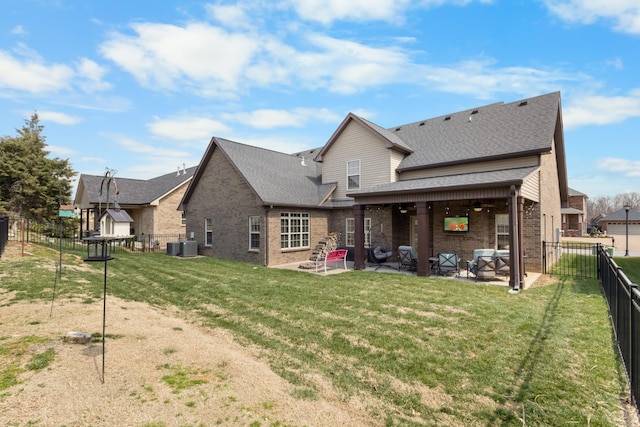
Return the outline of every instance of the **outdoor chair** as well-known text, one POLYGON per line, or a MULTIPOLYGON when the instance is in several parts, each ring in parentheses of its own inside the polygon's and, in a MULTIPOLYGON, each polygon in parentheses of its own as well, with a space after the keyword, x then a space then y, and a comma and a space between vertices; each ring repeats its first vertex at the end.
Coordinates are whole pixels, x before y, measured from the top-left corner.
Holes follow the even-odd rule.
POLYGON ((496 262, 492 256, 479 256, 477 262, 477 267, 475 275, 476 280, 490 280, 495 278, 496 274, 496 262))
POLYGON ((459 276, 459 263, 457 254, 453 253, 439 253, 438 258, 437 271, 439 275, 456 274, 454 275, 459 276))
POLYGON ((473 260, 467 262, 467 277, 469 277, 469 272, 475 276, 477 275, 478 259, 480 256, 491 257, 493 258, 496 252, 492 247, 491 249, 475 249, 473 252, 473 260))
POLYGON ((369 261, 377 265, 376 270, 382 267, 386 267, 395 269, 396 268, 385 264, 392 255, 392 252, 381 246, 377 246, 368 249, 369 255, 368 257, 369 261))
POLYGON ((399 246, 398 249, 399 263, 398 270, 403 269, 413 272, 417 271, 417 257, 414 250, 412 246, 399 246))

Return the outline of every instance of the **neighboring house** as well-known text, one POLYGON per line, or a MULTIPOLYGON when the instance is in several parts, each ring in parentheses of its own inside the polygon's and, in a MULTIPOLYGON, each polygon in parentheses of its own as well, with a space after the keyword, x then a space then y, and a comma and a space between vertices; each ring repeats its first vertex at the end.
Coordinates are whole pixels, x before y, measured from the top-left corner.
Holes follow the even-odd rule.
MULTIPOLYGON (((528 270, 541 271, 543 241, 552 239, 561 226, 561 208, 569 206, 560 93, 556 92, 507 104, 498 103, 386 129, 350 112, 322 148, 290 155, 213 137, 180 204, 186 215, 187 232, 194 234, 201 254, 271 266, 308 259, 317 243, 331 232, 341 233, 341 247, 350 247, 356 269, 364 269, 368 245, 381 236, 395 254, 399 245, 412 245, 418 252, 418 275, 430 275, 429 258, 440 252, 456 252, 464 267, 476 248, 509 249, 511 256, 511 286, 518 288, 524 283, 525 263, 528 270), (454 232, 445 230, 443 223, 457 217, 468 219, 468 231, 454 232)), ((549 262, 555 262, 554 251, 544 254, 549 262)))
POLYGON ((562 228, 563 236, 570 237, 581 237, 587 235, 587 223, 585 220, 587 216, 587 195, 573 189, 569 188, 569 196, 568 207, 562 208, 562 228))
POLYGON ((627 213, 624 208, 603 216, 600 220, 599 226, 603 231, 610 235, 626 235, 627 231, 627 221, 628 223, 628 231, 629 235, 640 235, 640 212, 631 208, 628 213, 628 222, 627 219, 627 213))
POLYGON ((75 205, 80 211, 80 226, 82 235, 86 235, 90 232, 97 230, 100 225, 98 222, 105 211, 116 203, 131 216, 133 221, 127 234, 134 235, 139 241, 144 237, 159 235, 170 235, 186 237, 183 214, 178 210, 178 206, 197 167, 179 169, 178 171, 147 180, 112 177, 110 188, 106 188, 106 181, 104 176, 82 174, 79 179, 75 200, 75 205))

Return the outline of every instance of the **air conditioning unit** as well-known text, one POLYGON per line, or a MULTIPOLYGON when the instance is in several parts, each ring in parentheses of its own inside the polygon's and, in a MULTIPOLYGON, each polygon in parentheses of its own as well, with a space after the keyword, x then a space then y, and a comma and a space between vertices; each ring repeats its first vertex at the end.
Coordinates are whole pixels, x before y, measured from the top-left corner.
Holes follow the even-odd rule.
POLYGON ((197 254, 198 246, 196 241, 183 241, 185 242, 180 242, 180 256, 183 257, 193 257, 197 256, 197 254))
POLYGON ((180 242, 168 242, 167 245, 167 254, 173 256, 180 256, 181 246, 180 242))

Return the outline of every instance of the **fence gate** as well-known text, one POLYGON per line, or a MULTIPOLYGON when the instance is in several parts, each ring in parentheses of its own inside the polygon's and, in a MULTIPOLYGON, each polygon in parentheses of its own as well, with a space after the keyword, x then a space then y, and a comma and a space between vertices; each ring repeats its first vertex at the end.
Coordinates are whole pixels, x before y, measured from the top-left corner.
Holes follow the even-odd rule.
POLYGON ((602 245, 578 242, 543 242, 543 273, 555 276, 566 276, 598 279, 598 259, 602 245))

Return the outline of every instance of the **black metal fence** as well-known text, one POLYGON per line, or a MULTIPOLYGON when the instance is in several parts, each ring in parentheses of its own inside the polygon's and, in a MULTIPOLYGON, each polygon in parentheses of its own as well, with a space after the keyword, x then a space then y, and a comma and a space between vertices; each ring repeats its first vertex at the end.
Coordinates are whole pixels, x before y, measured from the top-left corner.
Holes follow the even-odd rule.
POLYGON ((626 372, 630 386, 631 399, 637 411, 640 397, 640 295, 637 285, 630 280, 603 247, 598 247, 600 278, 604 294, 608 304, 611 320, 617 344, 626 372))
MULTIPOLYGON (((602 245, 594 243, 570 242, 543 242, 543 269, 542 273, 557 276, 567 276, 598 279, 598 254, 599 248, 604 248, 602 245)), ((606 248, 609 254, 613 255, 611 248, 606 248)))
MULTIPOLYGON (((82 238, 77 236, 77 231, 73 226, 71 234, 63 222, 67 219, 62 219, 63 223, 44 223, 22 218, 6 217, 6 222, 0 222, 0 227, 6 227, 6 242, 15 242, 34 243, 62 250, 85 250, 86 246, 82 238)), ((128 252, 167 252, 167 243, 186 240, 186 234, 149 234, 123 239, 117 239, 111 242, 111 250, 113 254, 128 252)), ((3 234, 0 234, 0 244, 2 239, 3 234)))

